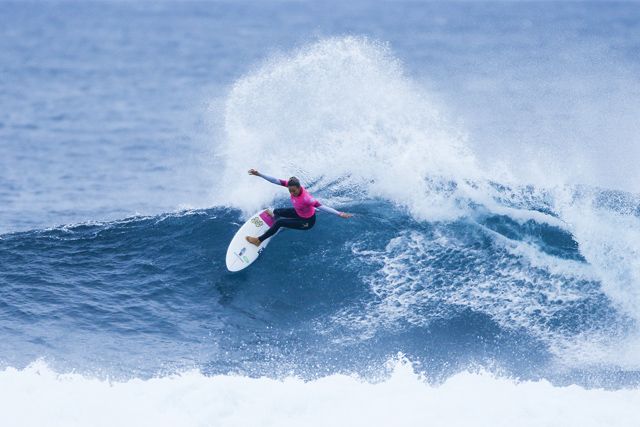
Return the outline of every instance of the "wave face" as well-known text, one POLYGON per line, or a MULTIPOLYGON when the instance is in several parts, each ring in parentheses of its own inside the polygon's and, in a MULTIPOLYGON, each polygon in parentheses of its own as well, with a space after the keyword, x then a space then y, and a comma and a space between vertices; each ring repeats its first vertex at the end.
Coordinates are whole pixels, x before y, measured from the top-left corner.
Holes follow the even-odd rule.
POLYGON ((459 371, 479 367, 523 378, 539 378, 601 385, 636 384, 639 360, 634 350, 637 320, 615 301, 595 268, 587 262, 573 236, 560 228, 531 220, 518 222, 504 215, 485 215, 449 222, 420 222, 385 202, 350 204, 349 209, 358 214, 352 222, 324 215, 310 232, 287 231, 277 238, 256 264, 241 274, 228 274, 223 262, 227 243, 239 225, 240 211, 220 208, 97 224, 88 224, 4 235, 1 241, 0 261, 6 268, 0 273, 3 322, 4 364, 22 368, 36 358, 44 357, 53 369, 70 369, 126 378, 138 375, 146 377, 188 368, 197 368, 208 374, 238 373, 276 377, 294 374, 307 379, 340 371, 371 375, 399 350, 406 354, 426 377, 439 380, 459 371))

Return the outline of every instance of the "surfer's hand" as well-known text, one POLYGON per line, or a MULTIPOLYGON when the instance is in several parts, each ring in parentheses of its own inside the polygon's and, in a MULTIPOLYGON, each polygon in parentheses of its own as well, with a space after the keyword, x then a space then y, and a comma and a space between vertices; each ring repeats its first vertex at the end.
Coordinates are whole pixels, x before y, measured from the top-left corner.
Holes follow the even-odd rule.
POLYGON ((255 169, 250 169, 248 172, 250 175, 258 176, 261 174, 255 169))
POLYGON ((338 215, 342 218, 347 219, 352 217, 353 215, 353 214, 342 212, 338 215))

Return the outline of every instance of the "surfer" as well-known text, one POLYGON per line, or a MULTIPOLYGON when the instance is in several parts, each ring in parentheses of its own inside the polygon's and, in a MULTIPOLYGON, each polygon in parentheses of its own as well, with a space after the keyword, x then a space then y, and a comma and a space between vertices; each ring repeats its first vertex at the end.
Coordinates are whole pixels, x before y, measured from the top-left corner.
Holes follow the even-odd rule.
POLYGON ((293 208, 280 208, 276 209, 272 212, 268 212, 275 220, 274 224, 263 234, 258 237, 246 236, 246 240, 254 245, 258 246, 265 240, 272 236, 282 227, 301 230, 307 230, 313 227, 315 223, 315 212, 316 208, 325 212, 331 213, 346 219, 352 217, 352 214, 338 211, 322 204, 313 198, 301 184, 297 177, 292 177, 287 180, 279 179, 262 174, 255 169, 251 169, 247 172, 251 175, 258 176, 274 184, 288 187, 293 208))

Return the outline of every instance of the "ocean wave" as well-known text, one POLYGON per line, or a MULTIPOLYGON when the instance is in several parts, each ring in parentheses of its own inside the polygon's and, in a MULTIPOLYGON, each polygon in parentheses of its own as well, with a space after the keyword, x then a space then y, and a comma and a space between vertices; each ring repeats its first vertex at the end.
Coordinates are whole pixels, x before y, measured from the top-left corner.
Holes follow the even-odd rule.
POLYGON ((0 245, 0 261, 6 267, 0 272, 3 332, 10 347, 0 362, 5 366, 23 366, 35 357, 46 357, 55 369, 85 372, 101 369, 123 378, 193 367, 204 369, 208 374, 239 372, 254 375, 277 376, 290 371, 309 379, 321 373, 356 372, 367 376, 372 362, 379 363, 391 354, 403 349, 415 361, 426 361, 423 374, 433 379, 445 378, 474 365, 499 369, 524 378, 569 378, 589 384, 610 384, 611 371, 622 374, 621 384, 633 384, 640 361, 635 350, 638 322, 606 292, 596 265, 586 260, 570 232, 547 222, 490 214, 480 208, 473 217, 451 221, 420 222, 388 202, 372 201, 348 206, 357 216, 348 221, 322 214, 315 229, 305 233, 285 231, 253 267, 240 274, 228 274, 223 262, 226 245, 241 222, 242 212, 224 207, 101 223, 88 223, 4 235, 0 245), (591 368, 590 379, 585 381, 580 371, 591 368), (153 357, 145 356, 152 347, 153 357))
MULTIPOLYGON (((306 45, 292 52, 273 56, 235 83, 226 100, 224 143, 220 146, 224 167, 216 203, 237 208, 246 213, 280 199, 277 188, 239 176, 246 167, 257 167, 274 175, 299 175, 312 191, 328 202, 341 206, 380 200, 419 223, 435 225, 450 240, 441 247, 436 238, 423 236, 424 229, 414 223, 404 223, 383 238, 387 249, 372 248, 367 236, 351 255, 366 263, 372 258, 386 260, 374 274, 360 274, 385 309, 365 314, 348 309, 339 315, 361 324, 362 336, 372 337, 380 324, 396 324, 399 319, 418 324, 431 316, 416 315, 415 311, 438 313, 450 296, 457 295, 458 305, 486 314, 503 325, 522 328, 547 342, 550 329, 555 348, 565 348, 569 338, 557 343, 556 316, 563 316, 570 327, 569 337, 577 333, 576 325, 592 328, 592 316, 600 318, 593 336, 633 339, 640 310, 639 220, 637 195, 582 184, 578 168, 565 167, 564 177, 554 173, 554 180, 541 179, 539 167, 527 175, 527 163, 481 164, 474 152, 474 145, 465 131, 446 117, 442 104, 407 75, 387 45, 364 38, 338 36, 306 45), (457 223, 474 222, 486 231, 462 242, 456 250, 457 223), (433 267, 454 252, 462 268, 437 274, 433 267), (432 295, 434 280, 450 287, 446 298, 424 299, 425 294, 432 295), (488 236, 495 242, 478 251, 473 238, 481 242, 488 236), (578 300, 581 309, 572 316, 568 307, 578 300), (480 289, 491 288, 484 303, 480 289)), ((387 223, 399 222, 400 215, 387 223)), ((367 215, 382 215, 368 210, 367 215)))
POLYGON ((415 361, 426 361, 423 374, 433 379, 444 379, 473 365, 505 370, 522 378, 573 378, 582 383, 609 384, 614 371, 619 385, 635 384, 640 364, 638 353, 640 220, 638 195, 561 181, 550 186, 480 164, 464 131, 445 117, 435 99, 412 80, 385 44, 357 37, 337 37, 306 45, 291 53, 273 56, 234 84, 226 100, 224 142, 217 148, 221 164, 211 202, 217 207, 105 222, 93 222, 2 235, 0 242, 0 311, 9 348, 0 361, 6 366, 23 367, 36 357, 46 357, 55 369, 106 370, 126 378, 194 366, 211 374, 241 373, 274 377, 290 371, 309 379, 321 373, 350 372, 369 373, 369 368, 401 349, 415 361), (222 260, 228 243, 246 215, 264 206, 288 203, 282 189, 245 174, 250 166, 281 177, 296 174, 321 201, 356 213, 349 221, 321 214, 316 228, 306 233, 287 231, 277 238, 256 264, 242 274, 229 275, 222 260))

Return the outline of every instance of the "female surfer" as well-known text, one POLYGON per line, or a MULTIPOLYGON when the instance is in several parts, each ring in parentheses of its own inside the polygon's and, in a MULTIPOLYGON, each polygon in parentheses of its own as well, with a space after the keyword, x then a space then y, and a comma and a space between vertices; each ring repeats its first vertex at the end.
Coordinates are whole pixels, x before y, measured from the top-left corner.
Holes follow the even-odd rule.
POLYGON ((309 194, 296 177, 292 177, 287 180, 279 179, 262 174, 255 169, 251 169, 247 172, 251 175, 258 176, 274 184, 288 187, 293 208, 283 208, 275 209, 273 213, 269 212, 275 219, 274 223, 265 233, 258 237, 246 236, 246 240, 254 245, 259 246, 263 241, 272 236, 282 227, 303 230, 307 230, 313 227, 315 223, 315 212, 316 208, 339 216, 343 218, 350 218, 352 214, 336 211, 335 209, 322 205, 309 194))

